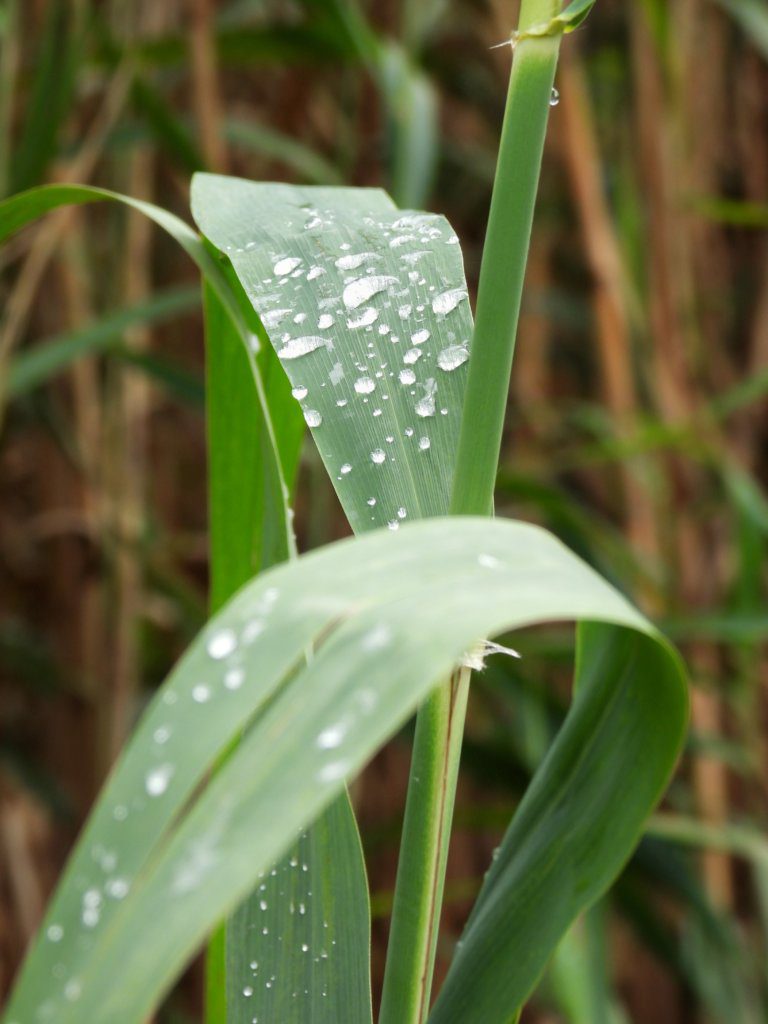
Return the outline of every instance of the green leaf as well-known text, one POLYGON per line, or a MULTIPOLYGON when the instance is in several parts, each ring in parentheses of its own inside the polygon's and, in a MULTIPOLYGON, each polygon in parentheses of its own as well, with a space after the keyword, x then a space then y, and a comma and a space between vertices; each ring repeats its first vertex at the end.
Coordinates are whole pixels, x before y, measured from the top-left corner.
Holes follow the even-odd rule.
POLYGON ((227 929, 227 1024, 251 1024, 254 1019, 268 1021, 310 1021, 314 1024, 338 1024, 339 1020, 361 1024, 372 1019, 370 980, 370 928, 365 869, 357 827, 348 797, 344 793, 299 839, 277 866, 263 877, 253 897, 238 909, 227 929), (345 952, 343 957, 335 955, 337 947, 345 952))
POLYGON ((145 325, 161 323, 178 315, 198 308, 200 300, 199 288, 170 289, 145 301, 110 314, 95 322, 77 330, 46 339, 21 352, 10 364, 7 394, 11 397, 17 397, 27 393, 45 382, 79 358, 92 355, 115 348, 124 332, 134 325, 145 325))
POLYGON ((489 871, 432 1014, 430 1024, 504 1022, 532 991, 552 949, 578 913, 597 899, 613 881, 639 839, 646 816, 662 794, 683 741, 687 712, 687 697, 676 658, 660 655, 637 634, 592 624, 581 626, 575 702, 552 748, 531 783, 489 871))
POLYGON ((395 530, 403 520, 444 513, 448 507, 472 326, 460 250, 449 224, 439 216, 398 211, 384 193, 377 190, 264 185, 204 173, 193 178, 192 212, 203 233, 227 255, 261 319, 300 400, 317 445, 351 525, 356 532, 387 524, 395 530))
POLYGON ((81 40, 80 17, 76 7, 58 0, 47 6, 41 39, 35 56, 32 83, 22 123, 22 129, 11 164, 11 192, 34 185, 44 176, 47 166, 56 154, 59 132, 68 113, 72 100, 81 40))
POLYGON ((731 14, 733 18, 748 36, 759 53, 768 61, 768 8, 762 0, 716 0, 719 5, 731 14))
MULTIPOLYGON (((254 884, 412 712, 416 705, 480 638, 511 628, 573 617, 614 622, 609 644, 582 671, 572 710, 517 816, 507 842, 474 913, 465 945, 435 1011, 435 1020, 501 1020, 500 990, 516 1008, 565 928, 629 854, 645 817, 672 769, 686 722, 686 693, 678 659, 627 601, 546 532, 526 524, 463 518, 414 524, 396 534, 384 531, 341 542, 271 570, 250 583, 206 627, 153 701, 106 787, 75 851, 12 998, 7 1021, 34 1019, 41 1010, 61 1024, 141 1021, 148 1015, 208 931, 254 884), (522 874, 529 878, 516 904, 530 928, 521 966, 502 957, 513 921, 498 921, 500 945, 483 965, 475 957, 489 926, 522 874), (245 726, 242 742, 206 787, 206 774, 245 726), (481 977, 498 997, 487 1017, 481 977), (307 665, 303 654, 311 643, 317 652, 307 665), (604 764, 607 736, 612 754, 604 764), (466 973, 471 959, 479 975, 466 973)), ((344 962, 347 952, 340 926, 312 953, 344 962)))
POLYGON ((513 41, 518 42, 528 38, 537 38, 571 32, 580 26, 587 18, 596 0, 573 0, 570 4, 559 14, 545 22, 532 25, 513 36, 513 41))
MULTIPOLYGON (((370 1020, 370 921, 366 875, 357 825, 346 792, 302 836, 297 847, 269 874, 212 939, 208 950, 206 1000, 207 1020, 250 1023, 255 1018, 288 1020, 288 1010, 298 1019, 333 1022, 354 1008, 355 1020, 370 1020), (333 960, 330 978, 322 955, 292 956, 296 946, 309 952, 328 929, 350 935, 341 979, 334 978, 339 961, 333 960), (253 963, 271 984, 255 984, 253 963), (311 905, 306 893, 315 893, 311 905)), ((273 462, 264 455, 274 449, 279 452, 284 481, 294 481, 305 425, 275 353, 268 343, 261 345, 257 356, 258 379, 248 372, 249 355, 226 310, 210 287, 206 289, 207 390, 211 559, 211 605, 215 612, 249 577, 296 554, 286 515, 276 514, 269 496, 280 493, 278 482, 268 477, 273 462), (260 381, 268 395, 272 420, 281 426, 274 439, 269 424, 252 416, 260 381)), ((249 307, 243 317, 256 319, 249 307)), ((240 298, 237 280, 231 283, 240 298)))

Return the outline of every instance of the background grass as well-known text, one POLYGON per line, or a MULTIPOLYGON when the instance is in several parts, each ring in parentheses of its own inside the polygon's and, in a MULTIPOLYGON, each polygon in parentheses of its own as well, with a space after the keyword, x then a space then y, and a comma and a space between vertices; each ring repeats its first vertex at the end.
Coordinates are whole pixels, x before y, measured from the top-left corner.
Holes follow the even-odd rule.
MULTIPOLYGON (((768 307, 768 82, 765 4, 753 0, 600 1, 585 30, 566 39, 546 153, 496 500, 498 512, 545 523, 622 587, 683 646, 694 676, 694 730, 666 807, 609 898, 573 932, 544 981, 526 1021, 748 1022, 766 1017, 766 638, 768 307)), ((77 827, 135 715, 206 614, 207 559, 201 318, 186 296, 195 274, 177 248, 139 218, 108 206, 50 216, 0 252, 0 565, 0 872, 2 985, 8 984, 77 827)), ((348 0, 121 3, 5 1, 0 22, 0 183, 3 193, 47 181, 81 180, 155 201, 186 216, 188 173, 201 167, 257 179, 383 185, 402 204, 423 204, 448 216, 462 240, 474 294, 510 55, 488 47, 507 38, 518 11, 509 0, 355 4, 348 0)), ((438 967, 441 972, 503 828, 563 710, 567 637, 549 629, 524 637, 522 663, 492 662, 471 701, 438 967)), ((380 979, 410 741, 406 734, 378 757, 355 791, 375 893, 374 980, 380 979)), ((304 550, 346 533, 345 521, 310 443, 299 470, 297 532, 304 550)), ((193 1020, 198 1015, 200 974, 192 970, 165 1011, 167 1021, 193 1020)))

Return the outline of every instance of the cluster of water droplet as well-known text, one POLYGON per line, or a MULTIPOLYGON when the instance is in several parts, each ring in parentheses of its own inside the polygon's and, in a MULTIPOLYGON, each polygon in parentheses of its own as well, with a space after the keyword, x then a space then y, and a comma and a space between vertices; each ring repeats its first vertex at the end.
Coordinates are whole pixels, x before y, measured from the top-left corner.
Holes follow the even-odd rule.
POLYGON ((237 269, 241 258, 247 259, 248 271, 242 279, 293 385, 292 389, 332 476, 353 527, 359 530, 373 524, 399 528, 401 508, 415 516, 444 512, 448 494, 433 497, 434 507, 423 507, 408 473, 400 471, 400 464, 415 458, 430 460, 434 451, 451 450, 456 443, 462 388, 449 382, 451 377, 470 357, 471 317, 456 236, 443 219, 428 214, 402 213, 379 200, 367 215, 338 208, 287 206, 280 224, 281 240, 262 224, 255 227, 256 240, 229 252, 237 269), (328 425, 351 415, 355 405, 354 425, 359 426, 359 445, 349 430, 329 432, 328 425), (373 466, 386 474, 367 478, 373 466))

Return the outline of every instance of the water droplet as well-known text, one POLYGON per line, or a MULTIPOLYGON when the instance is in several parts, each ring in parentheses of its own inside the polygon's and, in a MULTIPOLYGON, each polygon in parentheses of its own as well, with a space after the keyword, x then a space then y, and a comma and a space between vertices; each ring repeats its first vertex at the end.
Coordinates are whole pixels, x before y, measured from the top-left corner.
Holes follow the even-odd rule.
POLYGON ((267 901, 262 899, 263 900, 260 900, 259 904, 261 911, 265 911, 268 909, 268 905, 267 901))
POLYGON ((404 369, 399 372, 399 379, 400 383, 407 386, 413 384, 416 379, 415 372, 410 369, 404 369))
POLYGON ((245 678, 245 674, 243 668, 233 668, 228 670, 224 677, 224 687, 232 692, 240 688, 245 678))
POLYGON ((397 511, 397 515, 399 519, 404 520, 407 516, 407 512, 404 507, 400 507, 397 511))
POLYGON ((424 384, 425 394, 415 405, 415 411, 418 416, 422 418, 427 418, 435 415, 435 397, 437 389, 434 379, 429 378, 424 384))
POLYGON ((428 450, 431 445, 430 439, 425 436, 420 438, 418 445, 419 449, 423 451, 428 450))
POLYGON ((379 465, 385 462, 386 456, 384 451, 380 449, 375 449, 377 450, 372 451, 370 455, 372 462, 379 465))
POLYGON ((389 531, 397 531, 400 526, 399 522, 396 520, 390 520, 387 524, 389 531))
POLYGON ((339 747, 347 731, 348 726, 344 723, 340 722, 323 730, 319 735, 317 739, 317 745, 322 749, 333 749, 339 747))
POLYGON ((335 321, 333 317, 329 314, 325 313, 320 315, 317 323, 318 329, 324 330, 329 328, 334 325, 335 321))
POLYGON ((406 437, 410 437, 409 438, 413 436, 414 432, 413 428, 409 428, 411 427, 405 429, 404 433, 406 437))
POLYGON ((115 899, 120 900, 124 898, 128 893, 130 889, 130 884, 126 878, 114 878, 107 882, 105 888, 108 895, 115 899))
POLYGON ((454 288, 446 291, 434 297, 432 301, 432 308, 434 313, 443 315, 447 315, 457 308, 458 305, 468 297, 466 290, 459 288, 454 288))
POLYGON ((237 643, 236 635, 232 629, 223 629, 214 634, 208 641, 206 649, 210 657, 214 659, 219 660, 227 657, 236 649, 237 643))
POLYGON ((267 312, 261 316, 261 321, 265 329, 269 329, 275 327, 288 315, 293 311, 288 308, 282 308, 267 312))
POLYGON ((346 286, 343 292, 343 301, 346 307, 350 309, 356 308, 368 301, 375 295, 381 292, 391 284, 397 284, 397 279, 390 276, 375 275, 357 279, 346 286))
POLYGON ((418 348, 410 348, 403 356, 403 362, 409 365, 415 364, 422 356, 422 350, 418 348))
POLYGON ((58 924, 53 924, 48 927, 46 934, 49 941, 56 943, 60 941, 63 938, 64 930, 62 926, 58 924))
POLYGON ((145 778, 145 787, 147 794, 154 797, 164 794, 168 787, 173 771, 173 766, 167 763, 158 766, 148 772, 145 778))
POLYGON ((337 407, 341 408, 345 407, 348 403, 348 399, 341 399, 337 400, 336 405, 337 407))
POLYGON ((310 281, 315 279, 325 274, 327 272, 324 268, 317 266, 313 266, 307 274, 307 280, 310 281))
POLYGON ((453 345, 444 349, 439 353, 437 361, 439 367, 444 371, 449 372, 454 370, 465 363, 469 357, 468 349, 463 345, 453 345))
POLYGON ((301 262, 301 258, 295 257, 286 257, 279 260, 274 264, 273 268, 274 276, 283 277, 288 275, 298 268, 301 262))
POLYGON ((72 1002, 76 1001, 80 996, 82 992, 82 986, 78 979, 70 979, 65 986, 64 991, 65 1000, 72 1002))
POLYGON ((369 507, 374 507, 376 504, 376 497, 372 497, 366 500, 368 501, 366 502, 369 507))
POLYGON ((412 344, 416 345, 420 345, 426 342, 430 337, 430 331, 425 328, 414 333, 411 337, 412 344))
POLYGON ((481 567, 489 569, 496 569, 501 567, 501 563, 499 559, 489 554, 480 554, 478 557, 478 563, 481 567))
POLYGON ((211 689, 205 684, 196 684, 192 690, 192 697, 195 702, 200 703, 205 703, 211 698, 211 689))
POLYGON ((342 475, 346 475, 350 473, 352 469, 352 465, 349 463, 345 463, 340 467, 340 472, 342 475))
POLYGON ((250 986, 245 986, 242 991, 244 997, 249 998, 253 995, 254 989, 250 986))
POLYGON ((306 397, 308 393, 308 389, 304 386, 296 386, 292 388, 292 395, 296 400, 301 401, 306 397))
POLYGON ((549 103, 550 107, 555 107, 559 104, 560 100, 560 94, 557 88, 552 87, 552 90, 549 103))
POLYGON ((322 423, 322 414, 317 410, 313 409, 309 409, 304 412, 305 421, 310 428, 318 428, 322 423))
POLYGON ((379 313, 374 307, 367 307, 358 317, 347 319, 347 327, 351 329, 355 329, 372 325, 378 319, 379 313))
POLYGON ((296 324, 300 324, 304 322, 307 318, 307 314, 303 312, 300 312, 293 317, 293 322, 296 324))
POLYGON ((364 376, 355 381, 354 388, 355 392, 362 395, 366 395, 372 393, 375 389, 375 382, 371 377, 364 376))
POLYGON ((302 942, 301 947, 302 952, 306 952, 310 949, 309 948, 308 944, 302 942))
POLYGON ((291 360, 299 358, 317 350, 322 347, 332 347, 329 340, 319 336, 306 336, 287 341, 278 352, 278 356, 284 360, 291 360))
POLYGON ((406 319, 411 315, 413 306, 410 304, 403 304, 398 309, 398 314, 402 320, 406 319))
POLYGON ((377 255, 372 252, 365 252, 356 254, 347 254, 335 260, 336 267, 343 271, 356 269, 365 262, 372 259, 378 259, 377 255))
POLYGON ((343 367, 340 362, 336 362, 329 373, 329 380, 334 387, 338 385, 345 376, 343 367))
POLYGON ((171 729, 167 726, 161 726, 154 730, 153 737, 154 742, 161 745, 167 742, 171 734, 171 729))

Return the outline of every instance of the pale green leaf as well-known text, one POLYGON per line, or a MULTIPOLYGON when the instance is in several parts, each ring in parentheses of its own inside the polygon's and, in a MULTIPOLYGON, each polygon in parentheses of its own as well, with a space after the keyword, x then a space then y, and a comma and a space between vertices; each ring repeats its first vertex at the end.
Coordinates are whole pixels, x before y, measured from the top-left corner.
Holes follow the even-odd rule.
POLYGON ((448 509, 472 327, 461 253, 454 233, 443 217, 399 211, 380 190, 302 188, 201 174, 192 181, 193 215, 204 234, 229 257, 243 286, 258 313, 301 402, 316 443, 354 532, 382 525, 395 529, 405 520, 443 513, 448 509))
MULTIPOLYGON (((521 907, 533 925, 520 967, 505 960, 504 971, 518 981, 506 995, 522 1000, 529 976, 537 976, 563 930, 630 850, 643 819, 667 778, 679 746, 685 715, 685 691, 676 658, 626 600, 546 532, 521 523, 465 518, 414 524, 394 535, 385 530, 330 546, 263 574, 244 588, 201 633, 150 707, 101 797, 68 868, 17 986, 7 1021, 33 1020, 42 1012, 61 1024, 143 1021, 214 924, 253 888, 309 822, 313 821, 477 639, 511 628, 572 617, 614 622, 613 650, 592 660, 568 719, 512 826, 522 851, 502 854, 488 883, 493 899, 481 898, 467 937, 479 936, 521 874, 531 874, 521 907), (620 735, 624 772, 599 770, 605 734, 620 735), (245 725, 242 742, 206 787, 202 785, 209 770, 245 725), (610 655, 620 651, 622 671, 615 676, 610 655), (555 878, 552 899, 535 902, 555 878), (645 769, 627 781, 627 773, 643 760, 645 769), (318 651, 307 665, 304 651, 313 643, 318 651), (595 828, 597 808, 606 825, 595 828)), ((348 953, 341 928, 312 952, 343 963, 348 953)), ((463 1004, 440 1000, 436 1020, 482 1019, 460 1015, 463 1004)), ((481 978, 448 988, 478 1001, 481 978)), ((500 951, 505 949, 508 927, 500 927, 500 951)))

